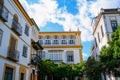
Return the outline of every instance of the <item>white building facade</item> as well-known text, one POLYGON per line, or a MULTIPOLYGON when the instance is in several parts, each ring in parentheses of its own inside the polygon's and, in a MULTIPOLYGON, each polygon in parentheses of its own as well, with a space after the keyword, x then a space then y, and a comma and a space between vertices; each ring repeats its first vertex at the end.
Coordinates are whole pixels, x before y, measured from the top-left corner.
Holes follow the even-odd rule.
POLYGON ((28 64, 30 63, 31 39, 32 27, 34 24, 19 2, 18 0, 0 0, 0 80, 29 80, 29 69, 28 64))
POLYGON ((100 51, 103 46, 108 46, 108 43, 110 40, 112 32, 113 32, 117 29, 117 25, 120 24, 120 8, 115 8, 117 9, 101 9, 101 10, 97 17, 94 18, 92 22, 93 32, 94 39, 94 43, 91 50, 91 56, 94 57, 94 58, 99 60, 100 51))
POLYGON ((81 39, 80 35, 81 37, 81 32, 79 31, 74 32, 70 31, 66 32, 40 32, 39 35, 39 42, 42 46, 44 49, 42 55, 42 59, 48 59, 52 60, 55 64, 57 64, 61 62, 63 62, 67 64, 75 64, 81 62, 82 62, 83 58, 82 60, 82 48, 81 39))

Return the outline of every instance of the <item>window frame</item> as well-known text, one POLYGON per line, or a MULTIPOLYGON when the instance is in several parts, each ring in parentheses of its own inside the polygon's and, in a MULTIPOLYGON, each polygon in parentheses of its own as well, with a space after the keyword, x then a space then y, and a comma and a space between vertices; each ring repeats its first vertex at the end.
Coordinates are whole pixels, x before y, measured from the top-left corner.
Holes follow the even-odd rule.
POLYGON ((110 22, 111 23, 111 27, 113 32, 115 32, 117 28, 118 25, 116 20, 112 20, 110 22), (115 30, 113 28, 115 28, 115 25, 116 25, 116 29, 115 30), (114 22, 115 22, 115 23, 114 22), (113 24, 114 23, 114 24, 113 24), (114 25, 114 26, 113 25, 114 25))
POLYGON ((69 43, 71 45, 75 45, 75 40, 73 36, 70 36, 69 43))
POLYGON ((45 43, 45 45, 51 45, 51 41, 50 36, 46 36, 45 43))
POLYGON ((73 52, 67 52, 67 62, 74 62, 74 56, 73 52))
POLYGON ((42 45, 43 45, 43 40, 42 36, 39 36, 39 38, 38 42, 42 45))
POLYGON ((24 32, 26 36, 29 36, 29 27, 27 23, 25 24, 25 28, 24 32))
POLYGON ((4 30, 0 29, 0 47, 2 45, 2 41, 3 35, 3 31, 4 30))
POLYGON ((13 80, 15 80, 16 74, 16 67, 12 65, 5 63, 4 66, 4 70, 2 78, 2 80, 4 80, 5 75, 6 67, 13 68, 13 80))
POLYGON ((67 45, 67 41, 66 36, 63 36, 61 42, 62 45, 67 45))
POLYGON ((59 43, 59 41, 58 36, 54 36, 53 44, 56 45, 60 44, 59 43))
POLYGON ((22 56, 26 58, 27 58, 28 48, 24 43, 23 48, 22 56))

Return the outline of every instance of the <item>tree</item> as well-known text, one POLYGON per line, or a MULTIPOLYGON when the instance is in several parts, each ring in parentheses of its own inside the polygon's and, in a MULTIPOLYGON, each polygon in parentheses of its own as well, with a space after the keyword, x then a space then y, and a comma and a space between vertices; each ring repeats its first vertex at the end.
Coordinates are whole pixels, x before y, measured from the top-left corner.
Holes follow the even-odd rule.
POLYGON ((120 70, 116 70, 119 68, 120 68, 120 25, 119 25, 117 30, 116 31, 112 33, 111 40, 109 41, 109 45, 107 48, 106 46, 102 47, 100 54, 100 61, 103 65, 106 73, 107 72, 108 74, 112 74, 111 73, 116 75, 114 76, 116 76, 120 75, 120 70))
POLYGON ((72 66, 73 74, 74 76, 78 76, 82 77, 85 70, 85 63, 83 62, 79 63, 78 63, 72 66))
POLYGON ((93 58, 89 57, 86 63, 86 69, 85 70, 87 74, 87 77, 91 80, 97 80, 95 79, 100 80, 101 76, 102 68, 101 67, 101 63, 97 61, 93 58))
POLYGON ((39 63, 38 68, 39 72, 40 70, 39 76, 41 76, 41 79, 44 80, 45 80, 45 76, 52 77, 53 77, 54 73, 55 73, 56 67, 52 61, 48 59, 44 60, 39 60, 40 65, 39 63))

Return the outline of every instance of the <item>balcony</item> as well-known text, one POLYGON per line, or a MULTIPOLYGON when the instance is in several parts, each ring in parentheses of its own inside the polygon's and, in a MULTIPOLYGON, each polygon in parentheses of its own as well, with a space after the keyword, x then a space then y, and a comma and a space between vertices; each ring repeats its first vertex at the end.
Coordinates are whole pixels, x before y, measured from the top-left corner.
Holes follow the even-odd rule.
POLYGON ((32 41, 32 45, 34 49, 39 50, 43 50, 43 48, 39 42, 36 42, 32 41))
POLYGON ((8 11, 4 6, 0 4, 0 19, 4 21, 5 22, 9 21, 8 20, 8 11))
POLYGON ((19 55, 20 55, 19 51, 13 49, 9 49, 8 54, 8 56, 7 57, 12 60, 18 62, 19 60, 19 55))
POLYGON ((22 28, 20 24, 15 21, 13 21, 12 24, 12 29, 20 36, 22 36, 22 28))
POLYGON ((36 54, 31 54, 31 63, 32 65, 36 65, 38 61, 39 59, 40 61, 40 57, 36 54))

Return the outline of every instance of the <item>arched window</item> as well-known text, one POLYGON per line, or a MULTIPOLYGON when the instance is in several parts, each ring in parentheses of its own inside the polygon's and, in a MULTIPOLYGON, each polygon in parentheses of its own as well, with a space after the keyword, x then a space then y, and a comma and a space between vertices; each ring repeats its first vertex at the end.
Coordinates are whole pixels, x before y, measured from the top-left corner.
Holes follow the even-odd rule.
POLYGON ((22 35, 22 27, 19 23, 19 20, 17 14, 14 14, 13 19, 12 25, 12 29, 20 36, 22 35))
POLYGON ((53 44, 58 45, 59 43, 58 36, 54 36, 53 44))
POLYGON ((18 26, 18 18, 17 14, 14 14, 13 19, 12 26, 13 28, 17 28, 18 26))
POLYGON ((13 19, 14 22, 18 23, 18 18, 17 14, 14 14, 13 19))
POLYGON ((42 36, 39 36, 39 42, 42 46, 43 45, 43 41, 42 36))
POLYGON ((50 36, 46 36, 45 44, 47 45, 51 45, 51 43, 50 36))
POLYGON ((69 44, 74 45, 75 44, 75 40, 73 36, 70 36, 69 43, 69 44))
POLYGON ((62 40, 61 43, 62 45, 66 45, 67 43, 66 36, 62 36, 62 40))

